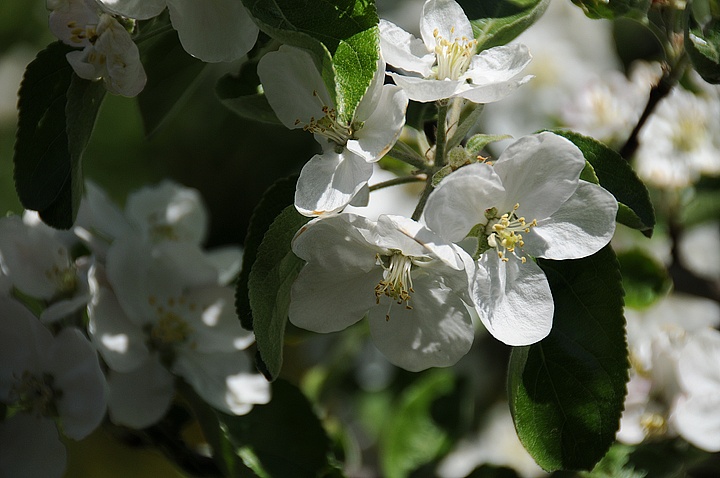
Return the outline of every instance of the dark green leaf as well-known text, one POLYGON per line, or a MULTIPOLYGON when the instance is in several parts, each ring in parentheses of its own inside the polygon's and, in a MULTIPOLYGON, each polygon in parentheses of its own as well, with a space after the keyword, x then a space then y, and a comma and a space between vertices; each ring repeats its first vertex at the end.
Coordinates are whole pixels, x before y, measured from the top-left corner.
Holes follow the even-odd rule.
POLYGON ((236 310, 243 327, 249 330, 253 330, 253 321, 248 292, 248 283, 250 272, 258 254, 258 250, 265 234, 274 220, 288 205, 293 204, 297 177, 293 176, 278 180, 267 190, 254 210, 250 220, 248 231, 243 244, 243 261, 242 268, 237 281, 236 296, 236 310))
POLYGON ((637 18, 641 18, 646 15, 652 2, 651 0, 572 0, 574 4, 579 6, 589 18, 603 18, 612 19, 623 16, 628 16, 637 18))
POLYGON ((478 40, 478 50, 481 51, 496 46, 505 45, 529 27, 542 16, 551 0, 485 0, 481 1, 465 0, 459 0, 460 5, 462 6, 471 22, 475 38, 478 40))
POLYGON ((680 214, 682 224, 688 227, 701 224, 710 221, 716 221, 720 220, 720 190, 716 189, 704 189, 695 191, 692 197, 683 207, 680 214))
POLYGON ((515 470, 511 468, 505 467, 498 467, 493 465, 485 464, 476 469, 466 478, 519 478, 519 476, 515 470))
MULTIPOLYGON (((652 441, 637 446, 629 455, 628 463, 636 469, 646 472, 648 478, 683 478, 688 476, 687 471, 693 466, 703 462, 711 456, 708 452, 698 449, 681 439, 669 439, 661 441, 652 441)), ((690 476, 715 476, 717 469, 711 469, 710 474, 700 474, 690 476)))
POLYGON ((272 384, 272 399, 268 405, 256 405, 249 414, 242 416, 232 416, 218 414, 222 425, 240 455, 246 458, 245 464, 251 467, 259 475, 265 474, 273 478, 318 478, 331 471, 331 444, 330 440, 306 397, 294 386, 282 380, 278 380, 272 384))
POLYGON ((512 348, 508 375, 508 387, 511 409, 520 440, 541 467, 547 470, 580 469, 589 470, 603 457, 614 440, 623 406, 629 365, 625 334, 621 280, 618 263, 611 248, 607 247, 587 258, 563 261, 540 260, 539 264, 547 275, 555 305, 552 331, 547 338, 534 345, 512 348))
POLYGON ((685 13, 686 17, 685 38, 684 44, 690 58, 694 67, 704 80, 712 84, 720 84, 720 19, 711 20, 705 27, 701 27, 688 9, 685 13))
POLYGON ((249 297, 253 318, 253 328, 256 339, 261 370, 270 381, 276 379, 282 366, 284 336, 290 300, 290 289, 295 278, 305 263, 291 251, 291 242, 295 234, 310 219, 299 214, 293 205, 286 207, 270 226, 257 250, 257 256, 249 275, 248 284, 249 297))
POLYGON ((651 305, 668 293, 672 287, 672 281, 665 267, 655 259, 640 249, 629 250, 618 254, 618 259, 623 280, 623 286, 626 295, 625 300, 627 306, 635 308, 645 308, 651 305))
MULTIPOLYGON (((587 162, 591 165, 600 185, 614 195, 620 205, 617 218, 618 222, 641 231, 646 237, 651 237, 655 223, 655 212, 647 189, 629 165, 619 154, 595 139, 565 130, 550 130, 554 133, 566 138, 575 144, 582 152, 587 162)), ((590 180, 591 176, 588 172, 583 179, 590 180)))
POLYGON ((140 26, 141 33, 136 42, 140 52, 141 60, 147 76, 147 82, 142 92, 138 95, 138 99, 146 136, 154 133, 162 124, 165 119, 181 104, 183 99, 188 95, 206 64, 185 52, 178 38, 177 32, 171 28, 167 14, 162 15, 140 26))
POLYGON ((386 423, 380 438, 381 461, 384 474, 387 478, 405 477, 407 473, 420 466, 431 461, 450 444, 447 433, 435 423, 431 415, 433 401, 452 392, 454 384, 453 375, 446 370, 438 369, 419 380, 406 390, 400 398, 394 412, 386 423))
POLYGON ((82 80, 74 74, 64 55, 72 49, 58 42, 39 53, 36 59, 28 65, 19 93, 19 117, 14 159, 15 169, 15 182, 18 195, 25 208, 39 211, 42 219, 53 227, 65 229, 71 227, 77 212, 83 188, 81 161, 83 153, 91 134, 105 91, 102 83, 82 80))
POLYGON ((326 85, 336 103, 339 116, 346 120, 351 119, 359 100, 367 89, 376 69, 379 53, 376 27, 378 20, 374 2, 367 0, 336 0, 332 2, 318 2, 310 0, 243 0, 244 4, 261 29, 270 36, 286 44, 309 50, 316 58, 326 85))

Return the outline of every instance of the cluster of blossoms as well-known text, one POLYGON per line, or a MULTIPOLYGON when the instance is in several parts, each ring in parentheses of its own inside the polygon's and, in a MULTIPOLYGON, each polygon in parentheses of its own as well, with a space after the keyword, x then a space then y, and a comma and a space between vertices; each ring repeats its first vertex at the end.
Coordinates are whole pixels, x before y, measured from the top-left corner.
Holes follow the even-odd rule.
MULTIPOLYGON (((608 243, 614 232, 617 201, 602 188, 579 179, 586 162, 580 150, 565 139, 548 132, 522 138, 512 145, 494 162, 470 161, 442 179, 415 218, 382 214, 377 221, 342 211, 347 205, 364 205, 373 164, 392 148, 402 130, 408 100, 439 103, 459 109, 467 102, 486 103, 504 99, 531 78, 520 74, 531 58, 525 46, 497 47, 478 52, 470 21, 454 0, 430 0, 424 4, 420 27, 422 41, 387 21, 380 21, 381 58, 376 75, 352 118, 340 118, 309 55, 298 48, 283 47, 262 57, 257 70, 269 103, 286 126, 311 131, 323 147, 323 153, 312 158, 304 167, 297 184, 295 206, 300 213, 315 218, 295 234, 291 249, 306 262, 293 286, 289 314, 292 324, 318 332, 339 331, 367 316, 374 343, 392 363, 412 371, 453 364, 469 350, 474 338, 473 315, 477 315, 489 333, 509 345, 527 345, 543 339, 551 329, 554 306, 549 284, 535 258, 572 259, 592 255, 608 243), (394 68, 390 75, 396 85, 384 83, 386 62, 394 68)), ((439 127, 457 127, 450 118, 439 127)), ((432 162, 433 148, 426 155, 432 162)))
POLYGON ((79 78, 91 80, 102 79, 107 90, 115 94, 130 97, 138 95, 143 89, 147 80, 138 49, 131 34, 137 33, 136 21, 150 19, 158 16, 167 8, 173 26, 177 32, 183 48, 190 54, 206 62, 220 62, 237 60, 243 57, 255 44, 259 31, 240 1, 228 0, 217 0, 202 3, 190 0, 47 0, 50 30, 63 43, 83 50, 69 52, 66 58, 79 78))
POLYGON ((248 413, 254 405, 269 402, 269 383, 255 371, 245 350, 254 340, 253 334, 241 328, 234 311, 234 290, 228 286, 240 268, 241 250, 231 247, 206 252, 201 245, 207 230, 207 214, 197 192, 166 181, 155 187, 142 189, 130 195, 124 211, 118 209, 96 185, 88 184, 75 229, 63 232, 46 227, 34 213, 0 219, 0 320, 3 330, 0 352, 0 405, 8 411, 0 426, 3 447, 0 453, 0 470, 8 476, 61 476, 66 455, 54 421, 68 438, 82 439, 99 426, 107 412, 112 423, 138 429, 150 426, 161 420, 173 401, 176 380, 184 380, 209 404, 222 412, 239 415, 248 413), (47 460, 34 459, 39 439, 47 460))
POLYGON ((709 300, 674 294, 663 299, 651 308, 641 311, 627 310, 628 338, 632 368, 621 426, 617 436, 620 441, 630 444, 676 436, 680 436, 695 446, 709 452, 720 452, 720 427, 717 413, 720 394, 720 376, 716 365, 720 359, 720 333, 715 329, 720 323, 720 306, 709 300))

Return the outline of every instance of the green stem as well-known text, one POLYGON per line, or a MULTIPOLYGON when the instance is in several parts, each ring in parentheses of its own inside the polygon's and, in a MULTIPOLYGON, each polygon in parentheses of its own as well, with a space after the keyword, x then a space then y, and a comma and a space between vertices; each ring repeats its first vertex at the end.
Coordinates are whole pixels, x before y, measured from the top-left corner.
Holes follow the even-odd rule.
POLYGON ((398 177, 385 181, 376 184, 369 187, 370 192, 392 186, 414 182, 424 181, 427 175, 421 174, 419 175, 412 175, 408 176, 398 177))
POLYGON ((432 174, 428 174, 425 187, 416 207, 411 217, 413 220, 418 221, 421 216, 425 206, 428 198, 430 194, 433 190, 432 181, 432 174))
POLYGON ((391 150, 386 155, 404 162, 416 168, 421 171, 425 171, 428 167, 428 162, 416 151, 406 144, 400 141, 397 141, 391 150))
POLYGON ((447 100, 440 100, 438 104, 437 135, 435 149, 435 159, 434 163, 436 168, 442 167, 446 161, 446 147, 448 138, 447 133, 447 118, 449 107, 447 100))

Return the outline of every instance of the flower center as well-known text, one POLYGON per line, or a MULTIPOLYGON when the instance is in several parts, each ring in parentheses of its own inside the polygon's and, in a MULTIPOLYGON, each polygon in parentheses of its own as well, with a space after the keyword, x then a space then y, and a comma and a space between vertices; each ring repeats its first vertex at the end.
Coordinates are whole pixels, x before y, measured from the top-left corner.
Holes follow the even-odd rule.
MULTIPOLYGON (((445 79, 458 80, 461 75, 466 72, 470 64, 472 57, 475 53, 477 45, 477 40, 468 38, 464 36, 449 41, 441 36, 436 28, 433 33, 436 42, 435 53, 437 58, 436 79, 441 80, 445 79)), ((451 34, 454 33, 454 26, 451 30, 451 34)))
POLYGON ((15 403, 20 410, 40 416, 57 416, 55 401, 62 395, 53 388, 53 377, 49 375, 45 374, 38 376, 26 370, 11 389, 10 394, 11 401, 15 403))
POLYGON ((313 95, 320 103, 324 116, 318 119, 311 117, 309 122, 304 124, 300 119, 296 119, 295 124, 298 125, 303 124, 303 130, 314 134, 318 134, 340 145, 345 145, 353 134, 353 129, 348 125, 338 120, 337 111, 332 107, 325 104, 316 91, 313 91, 313 95))
POLYGON ((678 151, 685 153, 689 153, 697 149, 700 144, 702 144, 705 139, 707 128, 703 116, 692 116, 685 114, 680 117, 677 123, 677 127, 673 129, 672 138, 672 143, 674 148, 678 151))
POLYGON ((528 233, 532 227, 537 226, 537 220, 535 219, 528 223, 524 217, 518 217, 516 213, 519 207, 519 203, 516 203, 511 212, 504 214, 495 221, 492 225, 488 224, 489 229, 488 240, 488 245, 497 250, 498 255, 503 262, 508 262, 508 252, 516 257, 524 264, 527 259, 523 256, 519 256, 515 251, 516 246, 522 248, 524 245, 523 237, 521 232, 528 233))
MULTIPOLYGON (((59 299, 71 297, 76 290, 78 285, 77 281, 76 270, 72 265, 66 266, 53 265, 51 268, 46 270, 45 273, 46 278, 53 284, 54 284, 56 293, 54 299, 59 299)), ((57 254, 61 257, 61 261, 66 263, 70 261, 65 250, 61 248, 57 250, 57 254)))
POLYGON ((656 437, 665 435, 668 430, 668 425, 666 420, 661 414, 654 412, 645 412, 640 419, 640 424, 647 437, 656 437))
MULTIPOLYGON (((384 269, 383 278, 375 288, 376 304, 380 304, 380 298, 384 295, 391 298, 399 304, 405 303, 405 309, 413 309, 409 304, 411 297, 410 293, 414 293, 411 275, 412 259, 398 252, 396 252, 389 256, 384 256, 376 255, 377 263, 384 269)), ((385 319, 389 321, 389 309, 385 319)))

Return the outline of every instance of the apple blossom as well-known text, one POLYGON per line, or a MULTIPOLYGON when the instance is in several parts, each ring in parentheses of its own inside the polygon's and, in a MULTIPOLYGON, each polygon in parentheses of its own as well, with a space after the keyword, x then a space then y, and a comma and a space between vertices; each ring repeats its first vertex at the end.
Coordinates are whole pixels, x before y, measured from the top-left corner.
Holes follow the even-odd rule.
POLYGON ((611 194, 601 187, 578 179, 586 162, 580 150, 567 140, 550 132, 523 137, 508 147, 494 164, 476 163, 463 167, 447 176, 429 196, 424 213, 424 219, 429 228, 447 240, 457 243, 469 236, 475 238, 477 267, 471 287, 476 308, 484 325, 493 336, 510 345, 526 345, 539 341, 550 332, 554 309, 552 294, 543 270, 531 259, 536 257, 560 260, 581 258, 595 253, 609 242, 615 229, 617 202, 611 194))
POLYGON ((458 247, 444 242, 421 224, 400 216, 382 216, 375 222, 352 214, 345 213, 316 219, 297 232, 292 244, 293 252, 307 262, 292 286, 289 319, 295 326, 322 333, 339 331, 357 322, 367 314, 371 335, 376 346, 392 363, 413 372, 436 366, 450 366, 466 354, 472 344, 474 333, 470 314, 465 304, 469 303, 466 266, 472 269, 471 258, 458 247))
POLYGON ((314 134, 316 139, 322 145, 323 153, 315 156, 305 165, 298 180, 295 198, 295 206, 301 214, 310 216, 339 211, 349 203, 367 183, 373 172, 372 163, 378 160, 390 150, 398 138, 405 123, 405 116, 408 100, 404 92, 397 86, 383 84, 384 66, 382 59, 371 83, 357 107, 352 118, 342 118, 339 113, 310 54, 303 50, 282 45, 278 51, 265 54, 258 64, 258 72, 268 101, 278 117, 286 127, 293 129, 301 128, 314 134))
POLYGON ((158 16, 167 6, 173 27, 177 30, 181 44, 188 53, 206 62, 223 62, 241 59, 255 44, 259 31, 241 1, 233 0, 204 0, 200 2, 193 0, 96 0, 103 6, 114 13, 133 19, 143 20, 158 16))
POLYGON ((172 374, 179 375, 188 381, 203 399, 224 412, 238 414, 247 413, 255 403, 267 403, 269 396, 268 384, 260 375, 251 373, 252 365, 244 351, 254 340, 253 334, 241 328, 234 311, 234 290, 220 285, 220 274, 198 248, 186 243, 167 242, 151 246, 134 236, 126 236, 115 241, 108 252, 106 271, 99 265, 92 270, 90 275, 93 299, 87 308, 90 320, 89 331, 93 342, 112 371, 108 381, 110 388, 110 416, 117 423, 140 428, 156 422, 166 411, 174 392, 172 374), (146 402, 142 411, 131 405, 138 402, 140 396, 146 402))
POLYGON ((489 103, 503 99, 531 78, 531 76, 518 77, 532 58, 523 44, 494 47, 478 53, 470 22, 459 4, 453 0, 426 0, 420 22, 421 40, 388 21, 380 20, 380 44, 382 53, 387 63, 408 74, 390 73, 396 84, 403 88, 411 100, 422 102, 427 102, 459 96, 475 103, 489 103))

